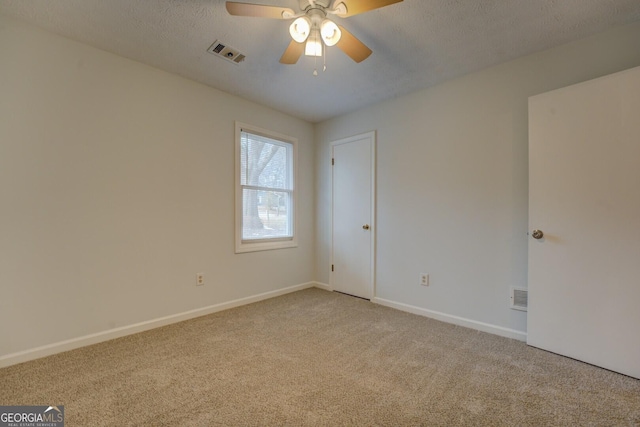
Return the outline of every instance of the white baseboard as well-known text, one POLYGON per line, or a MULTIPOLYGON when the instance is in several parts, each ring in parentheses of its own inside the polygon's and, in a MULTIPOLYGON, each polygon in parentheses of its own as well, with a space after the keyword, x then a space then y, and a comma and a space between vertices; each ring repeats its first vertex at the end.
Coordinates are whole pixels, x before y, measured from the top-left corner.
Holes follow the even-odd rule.
MULTIPOLYGON (((294 292, 313 287, 328 291, 334 291, 330 285, 319 282, 306 283, 209 306, 139 323, 67 340, 19 352, 6 355, 0 357, 0 368, 17 364, 90 345, 176 323, 202 316, 272 298, 294 292)), ((374 298, 370 301, 374 303, 442 321, 526 342, 526 332, 519 331, 459 317, 379 298, 374 298)))
POLYGON ((5 367, 59 353, 141 332, 206 315, 268 299, 290 293, 313 287, 325 289, 325 285, 314 282, 306 283, 234 300, 177 314, 138 323, 63 341, 19 352, 6 355, 0 357, 0 368, 5 367))
POLYGON ((320 282, 314 282, 314 287, 331 292, 333 292, 333 287, 327 284, 320 282))
POLYGON ((435 319, 441 321, 493 334, 526 342, 527 333, 525 332, 499 326, 473 320, 460 317, 401 303, 380 298, 373 298, 371 301, 378 304, 414 314, 435 319))

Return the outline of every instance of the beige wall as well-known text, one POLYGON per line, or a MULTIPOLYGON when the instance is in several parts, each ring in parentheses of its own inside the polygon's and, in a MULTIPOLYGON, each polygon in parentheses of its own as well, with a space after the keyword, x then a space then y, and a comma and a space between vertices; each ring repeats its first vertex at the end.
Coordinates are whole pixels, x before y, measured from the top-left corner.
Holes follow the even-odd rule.
POLYGON ((320 124, 316 128, 317 198, 317 280, 329 284, 331 233, 331 187, 330 142, 371 130, 377 130, 377 297, 388 302, 406 304, 452 321, 467 320, 477 325, 488 324, 495 330, 526 332, 526 313, 509 309, 509 287, 527 287, 528 169, 528 141, 527 102, 529 96, 640 65, 640 22, 468 75, 420 92, 385 102, 320 124), (430 273, 430 287, 419 286, 420 272, 430 273))
POLYGON ((314 253, 314 198, 313 125, 177 76, 0 17, 0 356, 308 282, 313 279, 314 253), (234 119, 299 138, 299 248, 235 255, 234 251, 234 119), (195 287, 195 275, 202 271, 206 276, 205 287, 195 287))

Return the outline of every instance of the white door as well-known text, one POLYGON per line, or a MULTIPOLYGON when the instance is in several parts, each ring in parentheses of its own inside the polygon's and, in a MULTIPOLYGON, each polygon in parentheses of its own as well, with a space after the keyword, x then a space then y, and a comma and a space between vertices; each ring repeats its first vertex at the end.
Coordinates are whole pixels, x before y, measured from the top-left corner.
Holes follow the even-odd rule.
POLYGON ((539 229, 544 233, 540 239, 529 237, 529 279, 528 344, 631 376, 640 378, 640 67, 627 71, 533 97, 529 101, 529 218, 530 230, 539 229))
POLYGON ((333 240, 331 284, 334 290, 367 299, 373 298, 374 280, 374 196, 375 134, 373 132, 334 142, 332 146, 333 164, 333 195, 332 236, 333 240))

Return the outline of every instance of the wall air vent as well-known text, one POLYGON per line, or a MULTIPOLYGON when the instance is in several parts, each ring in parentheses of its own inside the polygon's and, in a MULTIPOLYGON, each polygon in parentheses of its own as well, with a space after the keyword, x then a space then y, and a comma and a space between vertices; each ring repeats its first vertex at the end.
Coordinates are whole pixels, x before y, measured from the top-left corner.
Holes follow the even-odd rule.
POLYGON ((217 40, 206 50, 212 54, 218 57, 226 60, 233 63, 238 64, 244 61, 246 57, 245 55, 241 53, 236 49, 229 46, 217 40))
POLYGON ((520 288, 512 287, 511 289, 510 302, 510 307, 516 310, 527 311, 528 307, 528 289, 524 288, 520 288))

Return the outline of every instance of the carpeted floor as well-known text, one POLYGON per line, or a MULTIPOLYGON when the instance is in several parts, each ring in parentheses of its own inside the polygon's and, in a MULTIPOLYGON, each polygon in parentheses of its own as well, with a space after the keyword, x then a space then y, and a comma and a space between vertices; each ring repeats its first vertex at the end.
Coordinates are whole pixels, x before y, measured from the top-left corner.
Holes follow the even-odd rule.
POLYGON ((490 426, 640 426, 640 381, 527 346, 524 343, 412 315, 336 293, 311 289, 7 368, 0 369, 0 405, 65 405, 66 426, 454 426, 459 425, 490 426))

